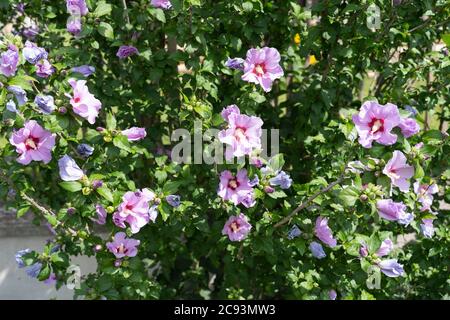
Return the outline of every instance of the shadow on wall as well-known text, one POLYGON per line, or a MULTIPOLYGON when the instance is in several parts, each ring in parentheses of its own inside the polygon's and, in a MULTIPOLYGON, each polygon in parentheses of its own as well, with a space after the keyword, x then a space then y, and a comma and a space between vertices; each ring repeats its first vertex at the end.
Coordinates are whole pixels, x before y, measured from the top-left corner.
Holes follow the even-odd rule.
MULTIPOLYGON (((34 236, 30 237, 0 237, 0 299, 31 300, 39 300, 56 299, 60 300, 69 299, 73 299, 73 291, 65 287, 56 290, 53 286, 49 286, 33 278, 29 277, 26 273, 25 268, 19 269, 15 261, 15 255, 17 251, 27 248, 40 252, 49 237, 41 236, 34 236)), ((81 274, 84 275, 95 271, 97 266, 95 258, 83 257, 72 257, 72 264, 80 266, 81 274)))

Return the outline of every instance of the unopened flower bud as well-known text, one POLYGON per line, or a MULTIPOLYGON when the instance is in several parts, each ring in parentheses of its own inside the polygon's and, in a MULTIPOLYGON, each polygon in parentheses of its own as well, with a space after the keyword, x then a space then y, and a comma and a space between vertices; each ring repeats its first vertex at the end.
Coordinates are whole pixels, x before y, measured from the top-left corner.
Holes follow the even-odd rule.
POLYGON ((362 194, 359 199, 360 199, 360 201, 364 202, 368 200, 368 196, 366 194, 362 194))
POLYGON ((120 267, 122 265, 122 261, 120 259, 116 259, 118 260, 115 260, 114 265, 116 267, 120 267))
POLYGON ((85 186, 90 186, 90 182, 88 177, 85 175, 83 175, 81 179, 80 178, 82 184, 85 186))
POLYGON ((104 132, 105 130, 106 129, 102 127, 98 127, 95 129, 99 132, 104 132))
POLYGON ((89 195, 92 191, 93 190, 89 187, 83 187, 82 191, 83 195, 89 195))
POLYGON ((72 207, 69 207, 67 210, 67 214, 72 215, 76 212, 76 209, 72 207))
POLYGON ((94 251, 97 252, 101 251, 103 249, 102 245, 98 244, 94 246, 94 251))
POLYGON ((103 186, 103 181, 101 180, 94 180, 92 183, 92 188, 95 190, 103 186))
POLYGON ((256 167, 257 168, 261 168, 263 164, 261 159, 256 157, 254 157, 250 159, 250 163, 256 167))
POLYGON ((86 158, 87 158, 93 154, 94 150, 94 148, 88 144, 82 143, 77 146, 77 152, 81 157, 86 158))
POLYGON ((109 205, 106 209, 107 213, 111 214, 112 213, 114 212, 114 207, 110 206, 109 205))
POLYGON ((272 193, 276 190, 272 187, 270 186, 265 186, 264 188, 264 192, 268 193, 272 193))
POLYGON ((87 233, 84 231, 79 231, 78 234, 79 237, 83 239, 87 238, 87 233))
POLYGON ((359 253, 361 257, 367 257, 368 255, 368 251, 367 246, 363 245, 362 245, 359 250, 359 253))
POLYGON ((67 112, 67 108, 65 107, 59 107, 58 110, 59 113, 62 114, 66 114, 67 112))

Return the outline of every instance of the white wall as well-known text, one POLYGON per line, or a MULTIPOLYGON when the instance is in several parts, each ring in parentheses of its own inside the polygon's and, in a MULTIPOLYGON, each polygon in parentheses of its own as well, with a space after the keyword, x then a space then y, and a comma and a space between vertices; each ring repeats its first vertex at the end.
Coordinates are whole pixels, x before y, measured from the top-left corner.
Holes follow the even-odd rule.
MULTIPOLYGON (((44 245, 49 237, 0 237, 0 299, 7 299, 22 300, 29 299, 36 300, 59 299, 72 299, 74 292, 64 287, 57 291, 53 286, 48 286, 36 279, 30 278, 26 273, 24 268, 19 269, 15 261, 15 253, 19 250, 27 248, 41 252, 44 245)), ((72 264, 79 265, 83 275, 88 273, 95 272, 96 266, 95 258, 83 257, 74 257, 71 261, 72 264)))

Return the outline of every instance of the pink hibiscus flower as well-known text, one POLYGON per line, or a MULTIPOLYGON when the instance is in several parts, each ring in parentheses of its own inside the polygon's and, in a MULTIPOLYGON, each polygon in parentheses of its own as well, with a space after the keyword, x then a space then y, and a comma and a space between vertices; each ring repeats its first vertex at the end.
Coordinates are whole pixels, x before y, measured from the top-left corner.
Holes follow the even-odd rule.
POLYGON ((247 218, 244 214, 241 213, 237 216, 232 216, 228 219, 223 228, 222 233, 223 235, 227 235, 231 241, 241 241, 245 239, 250 231, 252 227, 247 218))
POLYGON ((136 256, 138 251, 137 248, 141 241, 130 238, 126 238, 126 234, 123 232, 116 233, 112 242, 106 243, 106 246, 110 252, 114 254, 118 259, 125 257, 132 257, 136 256))
POLYGON ((403 192, 408 192, 410 183, 407 179, 413 177, 414 173, 414 168, 406 163, 406 158, 404 154, 400 151, 394 151, 393 156, 388 162, 384 168, 383 173, 388 176, 391 180, 392 184, 396 186, 403 192))
POLYGON ((247 170, 241 168, 235 177, 230 171, 226 170, 221 173, 218 194, 223 200, 228 201, 228 200, 237 205, 241 203, 248 203, 249 197, 253 197, 253 189, 249 183, 249 179, 247 175, 247 170))
POLYGON ((172 5, 170 1, 171 0, 151 0, 151 5, 157 8, 168 9, 169 9, 173 6, 172 5))
POLYGON ((326 218, 319 216, 316 221, 314 232, 317 238, 318 238, 324 243, 331 247, 335 247, 337 245, 337 241, 333 237, 332 232, 328 225, 328 218, 326 218))
POLYGON ((150 221, 154 222, 157 216, 157 211, 151 209, 149 202, 155 198, 155 194, 146 188, 141 191, 139 190, 135 192, 128 192, 122 197, 123 201, 113 216, 113 220, 116 225, 122 228, 126 228, 125 222, 129 224, 131 229, 132 233, 136 233, 150 221))
POLYGON ((85 80, 78 80, 70 79, 69 82, 73 89, 73 96, 68 96, 71 98, 70 102, 73 108, 73 111, 80 116, 88 120, 89 124, 94 124, 102 106, 101 102, 97 99, 90 93, 85 80))
POLYGON ((400 124, 401 118, 397 106, 389 103, 383 106, 374 101, 367 101, 362 106, 360 112, 352 117, 353 121, 355 124, 359 137, 359 142, 364 148, 372 148, 372 142, 375 141, 384 145, 393 145, 397 140, 397 135, 391 133, 392 129, 400 124))
POLYGON ((122 134, 126 136, 129 141, 138 141, 145 138, 147 134, 145 128, 135 127, 130 128, 125 130, 122 130, 122 134))
POLYGON ((380 217, 390 221, 396 221, 401 224, 408 225, 415 217, 410 213, 406 212, 406 207, 403 202, 395 202, 391 199, 385 199, 383 200, 378 200, 376 204, 378 211, 380 217))
POLYGON ((283 70, 279 63, 281 58, 277 49, 265 47, 261 49, 251 49, 247 51, 246 59, 244 62, 244 74, 241 78, 245 81, 261 85, 264 91, 268 92, 271 91, 272 85, 274 80, 281 78, 284 74, 283 70))
POLYGON ((226 119, 229 125, 228 128, 219 132, 218 137, 221 142, 228 145, 225 156, 227 160, 228 160, 234 157, 232 156, 239 157, 252 154, 250 153, 255 149, 261 148, 261 141, 263 121, 259 117, 243 115, 239 113, 239 109, 235 106, 230 106, 222 112, 222 116, 226 119), (230 107, 234 107, 231 110, 230 107))
POLYGON ((24 128, 14 132, 10 138, 10 143, 16 147, 16 152, 21 155, 16 161, 24 165, 28 165, 32 161, 42 161, 46 164, 50 162, 52 157, 51 152, 55 144, 55 135, 41 127, 35 120, 30 120, 25 123, 24 128))
MULTIPOLYGON (((417 196, 418 194, 418 201, 422 204, 421 211, 431 211, 431 206, 433 202, 433 194, 437 194, 439 190, 437 185, 435 184, 427 185, 429 184, 420 184, 417 180, 413 185, 414 191, 417 196)), ((434 215, 434 212, 430 212, 433 213, 434 215)))

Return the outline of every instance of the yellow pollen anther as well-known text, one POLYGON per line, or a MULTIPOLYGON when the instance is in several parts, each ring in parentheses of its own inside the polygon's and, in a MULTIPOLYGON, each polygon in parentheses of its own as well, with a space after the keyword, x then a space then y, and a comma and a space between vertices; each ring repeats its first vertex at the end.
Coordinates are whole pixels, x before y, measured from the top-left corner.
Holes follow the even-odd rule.
POLYGON ((246 138, 245 134, 245 130, 241 129, 242 128, 237 128, 235 131, 235 138, 239 141, 246 138))
POLYGON ((374 133, 378 131, 382 126, 383 125, 381 121, 380 120, 376 120, 373 125, 372 128, 371 132, 374 133))
POLYGON ((255 68, 255 73, 259 75, 260 75, 264 74, 264 70, 261 65, 257 65, 255 68))
POLYGON ((33 149, 36 149, 37 147, 33 139, 27 139, 26 141, 26 145, 33 149))

